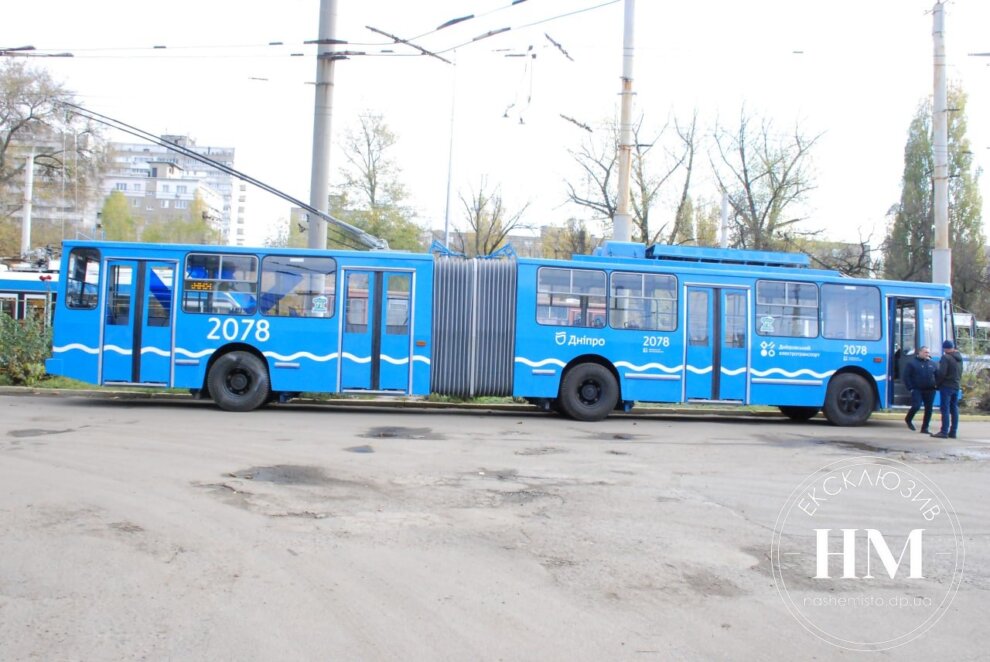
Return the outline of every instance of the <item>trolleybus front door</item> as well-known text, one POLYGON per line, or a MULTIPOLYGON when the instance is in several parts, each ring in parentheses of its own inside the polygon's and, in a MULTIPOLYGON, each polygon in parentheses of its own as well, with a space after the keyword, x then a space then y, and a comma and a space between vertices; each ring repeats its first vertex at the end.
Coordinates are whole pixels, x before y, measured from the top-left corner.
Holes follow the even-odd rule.
POLYGON ((409 391, 410 365, 411 273, 376 270, 345 270, 345 278, 341 338, 341 354, 339 364, 341 390, 395 391, 405 393, 409 391))
POLYGON ((101 383, 170 385, 172 358, 172 336, 175 264, 142 260, 108 260, 103 327, 101 383))
POLYGON ((687 319, 685 345, 685 400, 721 400, 746 401, 748 342, 748 291, 742 289, 700 286, 687 286, 687 319))
POLYGON ((941 346, 946 334, 946 315, 940 300, 905 297, 888 298, 889 340, 889 349, 892 359, 888 365, 888 377, 894 388, 888 390, 888 406, 909 406, 911 402, 911 394, 903 382, 904 371, 908 363, 913 360, 918 349, 924 346, 928 348, 934 357, 940 356, 942 352, 941 346))

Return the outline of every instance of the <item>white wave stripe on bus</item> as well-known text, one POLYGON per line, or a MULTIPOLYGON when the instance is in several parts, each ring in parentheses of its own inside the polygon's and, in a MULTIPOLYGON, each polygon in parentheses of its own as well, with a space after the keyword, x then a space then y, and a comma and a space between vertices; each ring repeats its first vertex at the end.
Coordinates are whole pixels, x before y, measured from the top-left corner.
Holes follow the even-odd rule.
POLYGON ((124 348, 114 345, 110 344, 106 344, 103 346, 104 352, 113 352, 125 356, 129 356, 132 354, 132 350, 128 348, 124 348))
POLYGON ((820 373, 807 369, 801 369, 794 371, 788 371, 781 368, 771 368, 763 371, 757 370, 752 370, 751 375, 757 377, 767 377, 771 375, 778 375, 789 378, 795 378, 805 376, 821 379, 825 379, 835 374, 835 370, 828 371, 820 373))
POLYGON ((746 367, 742 367, 735 369, 728 369, 724 367, 721 367, 720 370, 722 374, 729 376, 736 376, 746 372, 746 367))
POLYGON ((534 362, 524 357, 518 356, 514 359, 516 363, 521 363, 532 368, 539 368, 548 365, 556 365, 560 367, 565 367, 566 363, 560 360, 552 358, 549 358, 534 362))
POLYGON ((177 347, 174 351, 175 354, 184 356, 188 358, 198 359, 211 354, 215 352, 215 348, 206 349, 194 352, 187 350, 183 348, 177 347))
POLYGON ((66 345, 53 347, 53 353, 60 353, 76 350, 84 352, 88 354, 99 354, 99 349, 95 347, 89 347, 80 343, 71 343, 66 345))
POLYGON ((624 368, 639 372, 640 372, 652 369, 656 369, 666 373, 678 373, 682 371, 683 367, 684 366, 680 365, 669 367, 659 363, 650 363, 642 365, 633 364, 626 361, 618 361, 614 364, 616 368, 624 368))
POLYGON ((711 373, 713 369, 711 365, 703 368, 699 368, 694 366, 688 365, 685 369, 695 374, 701 375, 711 373))
POLYGON ((169 351, 157 348, 158 347, 142 347, 141 352, 142 355, 147 354, 153 354, 164 357, 168 358, 172 355, 169 351))
POLYGON ((325 355, 317 355, 304 351, 299 351, 290 355, 282 355, 272 351, 266 351, 262 353, 266 357, 280 361, 289 362, 294 361, 300 358, 306 358, 318 362, 327 362, 338 358, 338 354, 335 352, 325 355))

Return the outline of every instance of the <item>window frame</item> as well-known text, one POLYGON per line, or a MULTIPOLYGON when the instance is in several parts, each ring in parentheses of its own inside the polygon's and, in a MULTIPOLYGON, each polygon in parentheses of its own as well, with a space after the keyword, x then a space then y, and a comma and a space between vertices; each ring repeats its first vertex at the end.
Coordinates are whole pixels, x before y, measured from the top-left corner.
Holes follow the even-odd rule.
POLYGON ((608 327, 615 330, 628 331, 652 331, 668 333, 677 331, 679 327, 680 316, 679 311, 680 298, 679 291, 680 284, 677 276, 672 274, 643 271, 628 271, 616 270, 609 273, 607 305, 608 317, 608 327), (672 310, 669 314, 673 320, 673 325, 669 328, 663 327, 653 328, 642 327, 638 328, 630 327, 618 327, 613 325, 613 319, 612 310, 621 310, 612 305, 614 301, 620 299, 642 301, 672 301, 672 310), (614 279, 617 276, 641 276, 640 289, 641 295, 634 297, 615 297, 614 292, 614 279), (651 277, 669 279, 672 284, 673 299, 661 299, 654 297, 646 297, 646 277, 651 277))
MULTIPOLYGON (((535 318, 538 325, 571 328, 603 329, 608 327, 608 315, 609 285, 608 272, 601 269, 588 269, 547 265, 537 268, 536 289, 536 303, 535 318), (579 299, 579 306, 557 305, 569 311, 576 309, 581 310, 580 297, 602 298, 605 319, 600 327, 593 324, 561 324, 556 321, 544 320, 540 318, 540 294, 549 294, 549 300, 546 306, 549 310, 554 307, 553 294, 576 295, 579 299), (541 276, 545 270, 566 271, 570 273, 569 284, 569 290, 565 292, 541 289, 541 276), (602 294, 574 292, 574 272, 602 275, 602 294)), ((591 307, 586 304, 585 309, 590 315, 591 307)))
POLYGON ((68 309, 77 310, 91 310, 96 309, 100 301, 103 270, 102 255, 98 249, 90 247, 75 247, 70 250, 66 273, 66 283, 65 288, 66 296, 65 302, 68 309), (93 257, 86 257, 86 269, 82 281, 72 277, 73 257, 84 252, 91 253, 93 257), (91 285, 96 289, 91 301, 84 305, 78 303, 84 301, 86 286, 91 285), (91 262, 97 265, 95 283, 89 283, 87 278, 91 262), (74 300, 70 289, 73 282, 80 283, 78 297, 74 300))
POLYGON ((183 261, 181 300, 181 309, 183 313, 189 314, 212 315, 231 315, 243 317, 255 316, 259 311, 260 267, 260 260, 257 254, 218 252, 189 252, 183 261), (243 294, 249 293, 230 289, 221 290, 216 287, 220 283, 247 283, 253 285, 253 291, 249 292, 254 297, 254 307, 249 311, 240 306, 240 312, 234 309, 227 311, 190 309, 188 305, 189 301, 188 295, 192 293, 201 294, 205 293, 214 294, 233 291, 243 294), (254 272, 255 276, 253 280, 239 280, 222 278, 223 270, 223 261, 224 257, 241 258, 246 258, 254 261, 254 272), (217 269, 217 278, 189 278, 189 260, 195 257, 214 257, 219 258, 217 269), (213 287, 209 290, 199 289, 190 289, 187 285, 191 282, 203 282, 212 283, 213 287))
POLYGON ((821 316, 821 294, 818 282, 783 279, 759 279, 755 281, 754 294, 754 310, 756 335, 764 337, 781 337, 811 339, 820 337, 822 329, 821 316), (782 308, 786 307, 797 308, 816 309, 813 317, 789 317, 786 319, 795 320, 815 319, 815 331, 812 335, 804 334, 784 333, 777 329, 772 332, 764 332, 761 320, 764 316, 760 312, 761 307, 771 307, 782 308), (761 286, 765 284, 784 285, 786 300, 787 285, 807 286, 815 289, 815 306, 783 303, 761 303, 760 296, 761 286))
POLYGON ((819 289, 819 299, 821 322, 820 334, 823 339, 834 340, 846 340, 864 342, 880 341, 883 337, 883 296, 879 287, 871 285, 860 284, 822 283, 819 289), (876 337, 849 337, 829 335, 828 331, 826 309, 826 290, 831 289, 843 289, 848 287, 868 289, 876 293, 875 324, 877 331, 876 337))
MULTIPOLYGON (((318 319, 326 320, 335 318, 336 313, 337 299, 339 295, 337 288, 338 284, 339 264, 335 258, 329 256, 313 254, 297 255, 268 254, 262 257, 259 264, 258 312, 264 317, 275 318, 318 319), (265 263, 270 260, 282 260, 291 262, 292 259, 308 259, 329 260, 333 266, 334 271, 322 274, 326 277, 333 275, 333 294, 329 297, 326 316, 310 315, 301 315, 295 316, 284 314, 276 314, 262 309, 261 305, 262 299, 267 293, 264 289, 265 263)), ((326 292, 321 293, 326 297, 326 292)))

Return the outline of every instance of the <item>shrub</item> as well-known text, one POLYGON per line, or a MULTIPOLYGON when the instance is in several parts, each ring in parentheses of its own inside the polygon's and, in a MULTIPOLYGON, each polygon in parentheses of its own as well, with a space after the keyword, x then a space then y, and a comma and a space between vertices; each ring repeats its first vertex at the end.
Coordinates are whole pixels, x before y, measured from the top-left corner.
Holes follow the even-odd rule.
POLYGON ((41 321, 33 318, 17 322, 8 314, 0 313, 0 374, 5 375, 10 384, 21 385, 33 385, 39 382, 45 374, 44 361, 50 354, 51 342, 51 332, 41 321))
POLYGON ((990 412, 990 369, 983 368, 974 370, 966 370, 963 375, 962 383, 963 397, 962 405, 970 411, 990 412))

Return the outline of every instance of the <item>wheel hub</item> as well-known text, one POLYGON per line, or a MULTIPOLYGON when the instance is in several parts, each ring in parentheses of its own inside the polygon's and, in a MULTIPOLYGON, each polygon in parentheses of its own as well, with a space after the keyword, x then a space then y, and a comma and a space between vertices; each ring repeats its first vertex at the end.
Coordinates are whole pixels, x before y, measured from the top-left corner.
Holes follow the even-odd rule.
POLYGON ((593 404, 597 402, 600 397, 601 391, 599 385, 594 382, 584 382, 579 389, 579 396, 584 403, 589 404, 593 404))
POLYGON ((233 391, 242 392, 248 387, 249 383, 248 377, 244 373, 238 372, 231 375, 228 381, 229 386, 233 391))

